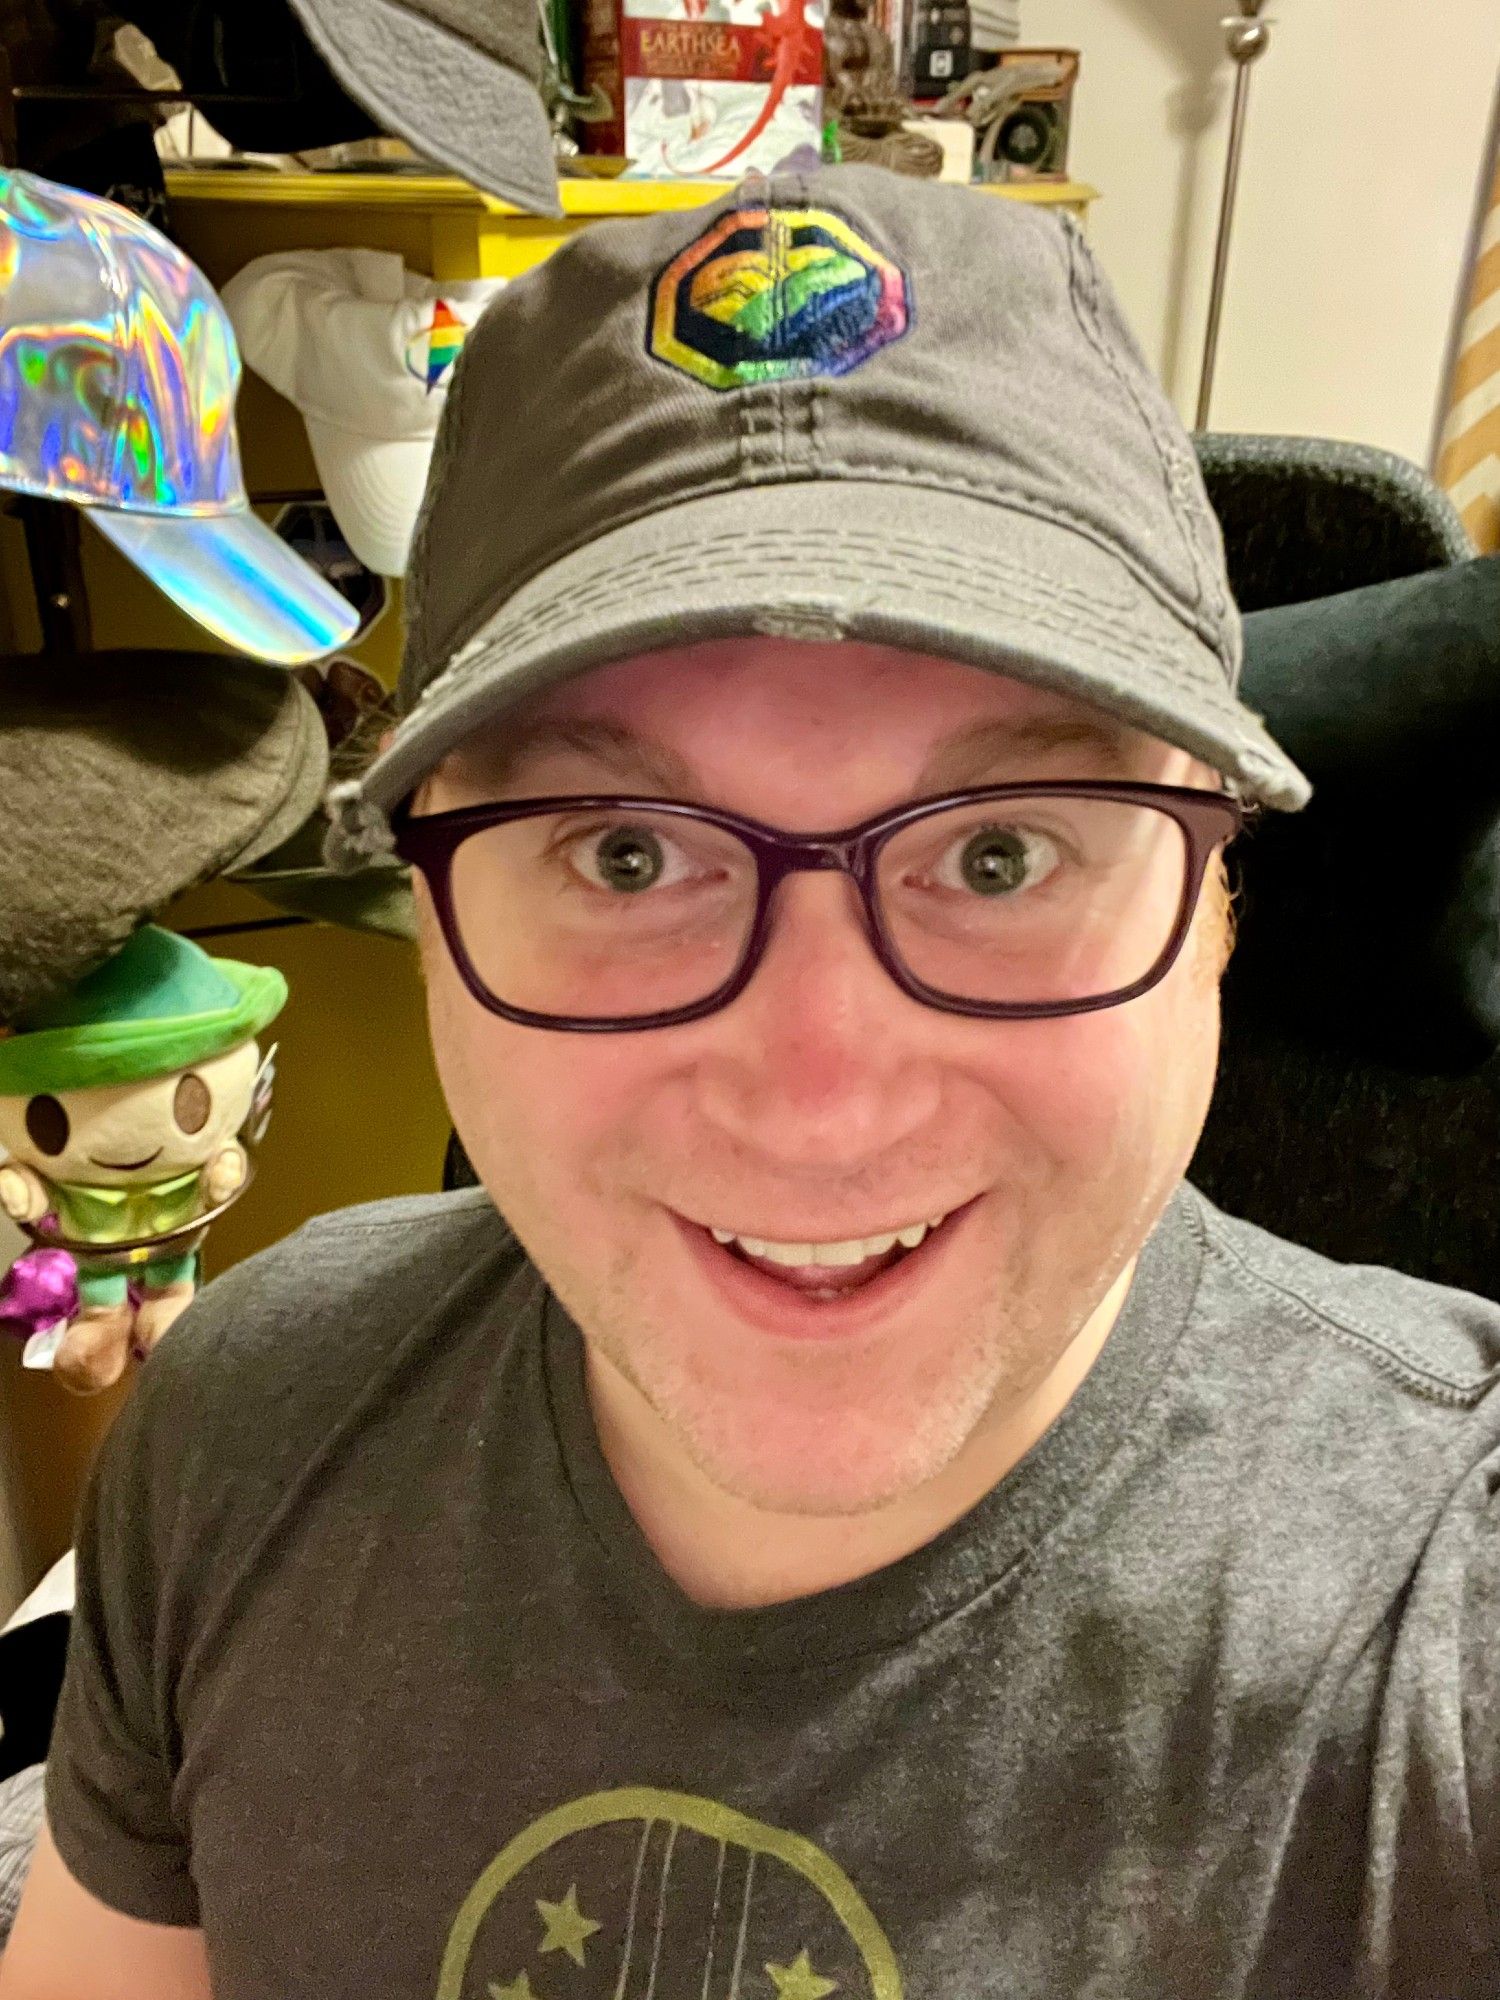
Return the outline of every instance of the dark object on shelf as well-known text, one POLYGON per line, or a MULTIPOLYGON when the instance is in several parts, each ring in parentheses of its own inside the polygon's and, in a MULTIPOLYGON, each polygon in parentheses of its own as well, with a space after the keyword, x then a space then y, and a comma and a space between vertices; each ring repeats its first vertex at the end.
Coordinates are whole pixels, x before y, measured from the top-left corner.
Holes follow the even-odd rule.
POLYGON ((75 0, 46 5, 40 0, 0 0, 0 153, 8 165, 24 164, 47 176, 128 206, 160 228, 167 214, 164 181, 154 142, 157 108, 141 95, 134 78, 118 61, 92 7, 75 0))
POLYGON ((351 646, 364 639, 390 608, 391 590, 388 579, 368 568, 352 551, 325 498, 292 501, 278 512, 273 523, 277 535, 352 605, 360 621, 344 644, 351 646))
POLYGON ((910 15, 908 63, 913 98, 920 100, 938 97, 971 69, 971 24, 968 0, 917 0, 910 15))
POLYGON ((212 125, 237 149, 270 153, 292 153, 374 135, 380 130, 367 112, 347 95, 312 45, 286 0, 171 0, 114 0, 114 11, 142 30, 181 80, 183 98, 200 106, 212 125))

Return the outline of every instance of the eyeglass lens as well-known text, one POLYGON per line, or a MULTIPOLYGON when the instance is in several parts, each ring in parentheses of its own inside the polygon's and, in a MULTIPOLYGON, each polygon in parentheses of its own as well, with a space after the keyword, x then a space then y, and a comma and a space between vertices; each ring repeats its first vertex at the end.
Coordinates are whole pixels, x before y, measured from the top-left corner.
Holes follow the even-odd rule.
MULTIPOLYGON (((885 840, 876 862, 876 897, 889 948, 915 980, 944 997, 971 1002, 1052 1004, 1100 998, 1132 986, 1156 967, 1180 913, 1189 858, 1187 836, 1171 814, 1136 803, 1102 798, 1041 795, 961 804, 912 821, 885 840)), ((540 813, 482 829, 462 842, 452 860, 452 901, 464 947, 483 985, 503 1004, 541 1014, 611 1020, 671 1011, 701 1002, 725 985, 739 969, 753 929, 759 895, 756 856, 738 835, 706 821, 637 809, 591 809, 540 813)))

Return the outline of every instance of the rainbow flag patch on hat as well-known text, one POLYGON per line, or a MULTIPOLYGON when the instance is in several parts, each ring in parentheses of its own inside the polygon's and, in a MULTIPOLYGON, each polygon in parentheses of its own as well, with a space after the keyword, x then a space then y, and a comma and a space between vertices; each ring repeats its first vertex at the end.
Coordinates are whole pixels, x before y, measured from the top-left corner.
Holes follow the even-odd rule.
MULTIPOLYGON (((442 299, 434 302, 431 322, 422 336, 412 343, 413 348, 419 348, 425 338, 425 368, 412 367, 412 372, 421 376, 425 371, 425 382, 429 393, 438 386, 457 360, 467 332, 467 325, 442 299)), ((409 352, 408 361, 409 366, 414 358, 409 352)))
POLYGON ((655 358, 719 391, 798 377, 843 375, 906 333, 912 317, 907 273, 876 249, 843 218, 826 209, 748 206, 729 211, 692 240, 658 275, 651 294, 648 349, 655 358))

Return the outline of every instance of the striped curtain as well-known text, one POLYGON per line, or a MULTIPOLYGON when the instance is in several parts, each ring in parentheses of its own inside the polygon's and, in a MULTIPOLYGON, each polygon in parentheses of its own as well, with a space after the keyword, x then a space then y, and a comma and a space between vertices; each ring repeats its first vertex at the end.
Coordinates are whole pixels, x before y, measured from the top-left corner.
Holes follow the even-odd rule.
POLYGON ((1467 290, 1465 315, 1459 328, 1437 466, 1437 481, 1449 492, 1479 551, 1487 553, 1500 551, 1500 151, 1497 147, 1495 173, 1477 235, 1467 290))

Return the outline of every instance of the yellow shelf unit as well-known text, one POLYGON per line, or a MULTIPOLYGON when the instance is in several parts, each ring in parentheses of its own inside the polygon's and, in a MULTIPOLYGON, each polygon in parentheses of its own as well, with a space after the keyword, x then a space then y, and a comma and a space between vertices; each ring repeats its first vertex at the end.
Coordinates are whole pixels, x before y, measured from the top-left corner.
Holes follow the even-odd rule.
MULTIPOLYGON (((236 246, 253 243, 238 262, 273 248, 318 247, 348 241, 401 250, 411 264, 438 279, 513 276, 539 262, 569 236, 599 220, 691 208, 716 200, 734 184, 729 181, 656 181, 593 177, 565 180, 560 185, 562 218, 535 217, 453 178, 399 174, 307 173, 205 168, 169 172, 166 186, 185 241, 232 227, 236 246)), ((1083 218, 1099 193, 1086 183, 1040 183, 975 186, 976 194, 1063 208, 1083 218)))

